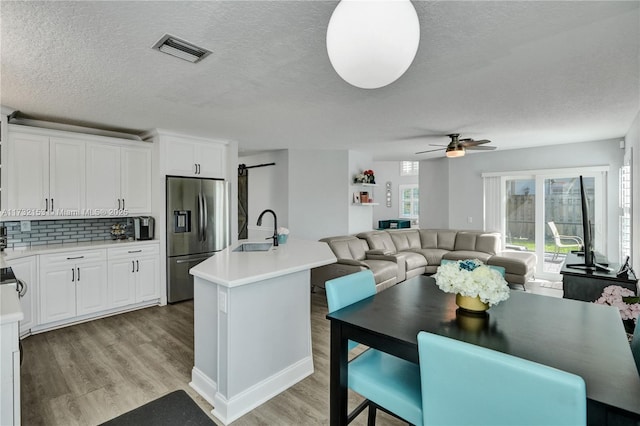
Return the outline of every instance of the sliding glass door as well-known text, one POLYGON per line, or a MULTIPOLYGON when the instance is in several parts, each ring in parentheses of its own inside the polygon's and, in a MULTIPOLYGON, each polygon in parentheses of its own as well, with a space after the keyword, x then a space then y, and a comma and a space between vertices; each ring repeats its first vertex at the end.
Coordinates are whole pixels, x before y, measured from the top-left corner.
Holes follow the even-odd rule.
POLYGON ((606 172, 594 170, 565 170, 560 171, 536 171, 521 175, 501 176, 503 208, 502 219, 505 248, 509 250, 528 251, 536 253, 538 260, 535 276, 545 279, 560 280, 559 272, 567 254, 573 250, 580 250, 583 233, 579 176, 583 176, 588 203, 596 252, 606 253, 606 240, 605 236, 606 222, 606 172))

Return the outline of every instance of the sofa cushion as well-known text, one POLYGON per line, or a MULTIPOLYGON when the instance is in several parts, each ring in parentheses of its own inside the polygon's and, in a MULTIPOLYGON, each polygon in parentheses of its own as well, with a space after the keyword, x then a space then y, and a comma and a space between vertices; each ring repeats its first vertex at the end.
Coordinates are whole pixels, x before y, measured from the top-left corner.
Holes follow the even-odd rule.
POLYGON ((475 251, 479 251, 488 253, 493 255, 497 254, 500 249, 501 243, 501 239, 500 234, 496 233, 482 233, 477 236, 476 242, 475 251))
POLYGON ((397 263, 392 262, 384 260, 373 260, 370 259, 363 261, 371 270, 373 272, 376 283, 380 283, 397 277, 398 271, 397 263))
POLYGON ((427 249, 423 248, 421 249, 413 249, 412 251, 418 253, 426 259, 428 265, 439 265, 443 257, 449 251, 435 248, 427 249))
MULTIPOLYGON (((452 260, 456 260, 477 259, 485 263, 493 256, 487 253, 477 251, 465 250, 455 250, 457 251, 448 252, 444 254, 443 259, 452 260)), ((501 264, 497 266, 502 266, 501 264)))
POLYGON ((380 250, 384 254, 394 254, 397 252, 394 244, 388 232, 382 231, 370 231, 357 234, 357 237, 366 240, 370 249, 373 250, 380 250))
POLYGON ((456 235, 454 250, 459 251, 476 251, 476 242, 477 234, 475 233, 461 231, 456 235))
POLYGON ((325 238, 319 241, 326 241, 338 259, 343 259, 364 260, 366 256, 366 251, 368 248, 366 241, 353 236, 343 236, 339 237, 335 237, 325 238))
MULTIPOLYGON (((417 252, 409 251, 405 251, 397 255, 405 259, 406 265, 406 270, 409 271, 427 266, 428 261, 421 253, 417 252)), ((417 248, 412 250, 418 250, 417 248)))
POLYGON ((458 231, 454 230, 442 230, 424 229, 420 229, 419 234, 421 242, 421 248, 430 249, 454 250, 456 238, 458 231))
POLYGON ((509 274, 526 275, 530 273, 530 271, 534 270, 536 265, 537 259, 535 253, 523 251, 521 252, 515 251, 513 252, 502 252, 501 255, 492 256, 487 263, 490 265, 503 266, 509 274))
POLYGON ((411 230, 400 230, 388 231, 388 235, 389 234, 397 252, 407 251, 413 248, 420 248, 421 246, 419 232, 416 230, 409 229, 411 230))

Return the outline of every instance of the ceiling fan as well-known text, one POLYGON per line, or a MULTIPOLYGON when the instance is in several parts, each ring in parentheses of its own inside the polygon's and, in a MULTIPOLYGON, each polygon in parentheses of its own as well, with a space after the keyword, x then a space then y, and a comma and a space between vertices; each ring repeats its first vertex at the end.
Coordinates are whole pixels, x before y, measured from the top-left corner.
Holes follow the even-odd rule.
POLYGON ((486 139, 480 140, 476 140, 469 138, 459 139, 459 134, 455 133, 447 135, 451 138, 451 142, 447 145, 441 145, 429 144, 432 146, 440 146, 441 148, 417 152, 415 153, 418 154, 439 151, 444 148, 446 156, 451 158, 464 156, 467 149, 474 150, 494 150, 497 148, 493 146, 479 146, 492 142, 486 139))

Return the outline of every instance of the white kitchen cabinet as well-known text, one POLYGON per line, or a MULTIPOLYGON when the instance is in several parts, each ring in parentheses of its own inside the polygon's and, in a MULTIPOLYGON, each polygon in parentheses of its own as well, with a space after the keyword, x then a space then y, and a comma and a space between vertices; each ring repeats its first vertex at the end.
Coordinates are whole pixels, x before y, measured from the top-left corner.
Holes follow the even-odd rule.
POLYGON ((50 323, 105 310, 108 308, 107 292, 107 275, 106 250, 88 250, 90 251, 59 253, 40 256, 40 269, 39 296, 40 306, 39 319, 41 324, 50 323))
POLYGON ((109 278, 108 289, 108 301, 110 307, 117 307, 156 299, 160 298, 159 289, 159 247, 156 243, 151 245, 108 249, 108 274, 109 278))
POLYGON ((14 215, 36 215, 35 210, 52 214, 56 209, 79 210, 85 207, 85 162, 84 145, 82 141, 59 138, 53 138, 43 135, 14 132, 10 132, 9 137, 8 158, 8 209, 26 209, 30 212, 17 213, 14 215))
POLYGON ((38 324, 36 314, 36 305, 38 286, 38 278, 37 255, 22 258, 6 260, 6 262, 12 269, 16 278, 20 279, 26 287, 24 294, 20 299, 21 308, 24 316, 19 325, 20 335, 23 336, 29 333, 32 327, 38 324))
POLYGON ((150 213, 152 210, 151 188, 152 166, 152 151, 150 146, 148 147, 123 147, 121 150, 121 170, 122 176, 121 187, 121 191, 123 202, 123 208, 131 214, 137 214, 150 213))
POLYGON ((65 215, 65 212, 55 213, 64 210, 78 212, 85 208, 86 181, 85 174, 86 161, 85 156, 85 148, 86 142, 81 140, 75 140, 51 137, 49 147, 50 174, 49 179, 49 211, 54 214, 65 215))
POLYGON ((3 183, 7 188, 7 207, 11 215, 20 215, 20 213, 12 213, 11 209, 27 209, 33 211, 38 210, 43 211, 48 207, 49 193, 49 138, 41 135, 34 135, 25 133, 11 132, 9 136, 9 142, 6 146, 7 160, 3 162, 8 171, 7 175, 8 183, 3 183))
POLYGON ((17 295, 14 289, 7 286, 0 286, 0 382, 0 425, 20 425, 20 374, 19 323, 22 316, 17 295))
POLYGON ((92 142, 87 145, 87 208, 103 210, 116 209, 126 210, 130 214, 151 213, 151 182, 152 152, 150 146, 137 147, 112 145, 92 142))
POLYGON ((226 179, 226 161, 227 149, 225 144, 214 141, 207 141, 195 140, 173 136, 162 136, 165 148, 166 174, 177 176, 188 176, 226 179))

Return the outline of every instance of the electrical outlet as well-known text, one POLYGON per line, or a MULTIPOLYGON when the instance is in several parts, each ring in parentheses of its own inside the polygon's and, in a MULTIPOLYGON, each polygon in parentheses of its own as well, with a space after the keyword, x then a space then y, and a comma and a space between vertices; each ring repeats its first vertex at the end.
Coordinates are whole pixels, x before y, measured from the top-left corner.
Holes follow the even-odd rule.
POLYGON ((31 222, 29 221, 20 221, 20 224, 21 232, 30 232, 31 230, 31 222))
POLYGON ((219 304, 219 310, 224 313, 227 313, 228 309, 227 298, 227 294, 223 292, 218 292, 219 304))
POLYGON ((468 223, 472 223, 473 219, 471 216, 468 216, 468 223))

